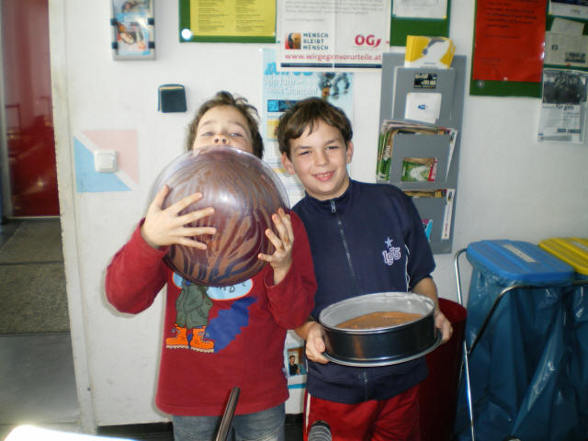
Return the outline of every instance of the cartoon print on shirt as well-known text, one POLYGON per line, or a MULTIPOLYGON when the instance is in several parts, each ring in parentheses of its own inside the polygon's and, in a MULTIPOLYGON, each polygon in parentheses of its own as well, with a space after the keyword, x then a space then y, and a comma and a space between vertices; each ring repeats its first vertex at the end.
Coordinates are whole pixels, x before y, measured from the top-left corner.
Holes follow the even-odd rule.
POLYGON ((184 347, 188 347, 194 350, 205 352, 212 352, 214 349, 214 342, 205 340, 204 335, 208 321, 208 316, 213 304, 212 300, 206 295, 207 287, 194 284, 182 279, 181 287, 181 291, 176 301, 176 319, 175 327, 176 337, 166 338, 166 346, 175 348, 184 347), (191 331, 190 335, 187 334, 191 331))
POLYGON ((385 241, 386 249, 382 251, 383 260, 386 265, 391 266, 397 261, 401 259, 401 247, 393 247, 393 241, 389 236, 385 241))
POLYGON ((256 301, 253 297, 246 297, 236 300, 231 306, 231 308, 219 310, 217 317, 211 320, 207 330, 207 337, 215 340, 215 351, 217 352, 223 349, 234 340, 236 336, 240 333, 240 329, 246 327, 249 322, 249 314, 248 307, 256 301))
POLYGON ((252 284, 252 280, 228 287, 209 287, 195 284, 174 273, 172 279, 174 284, 179 287, 181 291, 176 301, 176 318, 174 327, 171 331, 175 336, 166 338, 166 347, 172 349, 181 348, 210 353, 217 352, 225 347, 240 333, 240 329, 248 324, 249 320, 248 308, 256 299, 244 296, 250 292, 252 284), (210 319, 210 312, 214 304, 213 300, 234 300, 229 309, 220 309, 216 317, 210 319))

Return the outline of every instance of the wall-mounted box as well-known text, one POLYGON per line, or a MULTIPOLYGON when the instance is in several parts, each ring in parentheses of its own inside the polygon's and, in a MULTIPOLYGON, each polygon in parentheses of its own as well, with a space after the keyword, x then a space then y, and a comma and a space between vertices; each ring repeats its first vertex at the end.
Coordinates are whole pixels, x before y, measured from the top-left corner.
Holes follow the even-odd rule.
POLYGON ((158 87, 158 110, 163 113, 180 112, 185 112, 187 109, 185 86, 178 84, 163 84, 158 87))

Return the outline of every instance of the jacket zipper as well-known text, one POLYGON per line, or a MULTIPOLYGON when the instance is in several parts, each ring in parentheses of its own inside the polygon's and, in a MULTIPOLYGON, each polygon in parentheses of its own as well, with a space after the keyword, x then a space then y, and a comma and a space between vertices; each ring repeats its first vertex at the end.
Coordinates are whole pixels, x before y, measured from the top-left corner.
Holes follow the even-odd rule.
POLYGON ((364 399, 366 402, 369 398, 368 387, 368 376, 366 370, 362 370, 362 374, 364 390, 364 399))
MULTIPOLYGON (((336 205, 334 200, 329 200, 331 213, 336 217, 337 225, 344 249, 348 265, 351 275, 351 279, 353 284, 353 288, 356 295, 360 294, 358 287, 358 283, 356 275, 354 270, 348 245, 344 231, 342 221, 337 212, 336 205)), ((363 383, 364 393, 365 400, 367 400, 369 395, 368 392, 368 386, 369 380, 368 375, 365 369, 361 371, 361 379, 363 383)))
POLYGON ((353 284, 353 287, 355 291, 355 294, 359 294, 360 292, 358 288, 357 278, 354 270, 348 245, 344 232, 343 225, 341 220, 337 213, 335 201, 330 199, 330 207, 331 213, 336 217, 337 225, 344 249, 353 284))

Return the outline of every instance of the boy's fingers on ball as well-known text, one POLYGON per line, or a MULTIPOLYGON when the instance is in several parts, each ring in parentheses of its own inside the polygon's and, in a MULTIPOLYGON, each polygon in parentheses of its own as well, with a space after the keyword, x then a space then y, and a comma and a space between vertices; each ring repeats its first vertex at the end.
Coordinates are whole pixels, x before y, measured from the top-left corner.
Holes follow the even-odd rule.
POLYGON ((186 215, 188 217, 193 221, 201 219, 205 217, 213 215, 215 213, 215 209, 212 207, 206 207, 206 208, 198 210, 191 212, 186 215))
POLYGON ((169 187, 165 184, 156 194, 153 200, 150 205, 150 208, 155 207, 161 208, 163 204, 163 202, 169 191, 169 187))
POLYGON ((272 260, 272 256, 271 256, 261 253, 258 254, 258 259, 264 261, 270 264, 273 259, 272 260))
POLYGON ((196 248, 199 249, 204 250, 208 247, 205 243, 195 240, 184 237, 178 240, 178 244, 188 247, 196 248))
POLYGON ((179 212, 187 207, 192 204, 196 202, 202 198, 202 194, 198 192, 192 194, 181 199, 170 206, 169 208, 173 209, 173 211, 178 212, 179 212))
POLYGON ((215 227, 194 227, 190 228, 185 228, 184 232, 184 236, 188 236, 191 237, 201 235, 212 235, 216 234, 216 230, 217 231, 215 227))
POLYGON ((278 236, 269 228, 265 230, 265 234, 266 236, 274 246, 277 250, 282 248, 282 242, 278 236))

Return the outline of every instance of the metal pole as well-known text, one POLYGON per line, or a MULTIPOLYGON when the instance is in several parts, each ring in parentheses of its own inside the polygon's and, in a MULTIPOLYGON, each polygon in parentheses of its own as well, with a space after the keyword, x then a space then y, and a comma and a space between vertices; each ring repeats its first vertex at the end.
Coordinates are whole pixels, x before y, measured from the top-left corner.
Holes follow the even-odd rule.
POLYGON ((228 439, 228 435, 231 428, 233 418, 239 395, 240 391, 240 388, 235 386, 232 389, 221 420, 218 431, 216 436, 215 441, 225 441, 228 439))
MULTIPOLYGON (((464 335, 463 346, 463 359, 466 387, 466 399, 468 407, 468 411, 470 422, 471 441, 475 441, 474 419, 470 378, 468 358, 468 351, 466 339, 467 335, 464 335)), ((463 298, 461 292, 461 281, 459 269, 459 256, 467 250, 463 249, 456 253, 454 262, 455 264, 455 271, 457 286, 457 297, 460 304, 465 307, 463 303, 463 298)))

